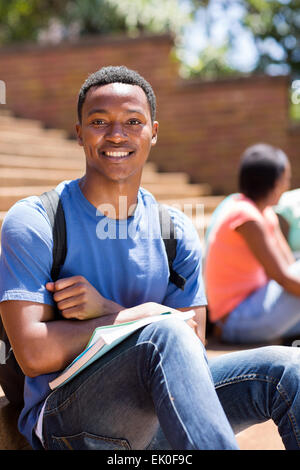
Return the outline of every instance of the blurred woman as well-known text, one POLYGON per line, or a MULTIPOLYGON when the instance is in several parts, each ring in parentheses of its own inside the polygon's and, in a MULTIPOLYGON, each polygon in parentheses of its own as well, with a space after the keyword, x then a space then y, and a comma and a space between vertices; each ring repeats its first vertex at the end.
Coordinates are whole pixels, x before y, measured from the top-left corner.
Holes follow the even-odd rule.
POLYGON ((286 336, 300 337, 300 262, 296 262, 279 226, 278 219, 272 207, 276 205, 282 193, 289 188, 291 173, 289 161, 283 151, 266 144, 257 144, 247 149, 241 159, 239 171, 239 193, 232 195, 223 206, 209 234, 205 265, 205 279, 209 310, 210 321, 216 324, 222 339, 227 342, 237 343, 270 342, 286 336))

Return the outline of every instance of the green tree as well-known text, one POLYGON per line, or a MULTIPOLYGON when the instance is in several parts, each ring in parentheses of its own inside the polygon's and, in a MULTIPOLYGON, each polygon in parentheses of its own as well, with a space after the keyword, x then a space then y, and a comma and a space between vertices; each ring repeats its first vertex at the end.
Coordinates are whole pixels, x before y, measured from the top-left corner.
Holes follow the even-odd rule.
POLYGON ((257 61, 253 70, 267 72, 286 71, 299 76, 300 74, 300 0, 231 0, 230 2, 226 0, 191 0, 193 7, 193 13, 195 18, 201 9, 202 13, 202 24, 199 22, 199 27, 205 28, 209 42, 213 39, 210 35, 212 30, 212 23, 216 21, 216 15, 211 14, 212 11, 218 9, 218 16, 225 19, 233 10, 238 8, 241 13, 238 19, 234 17, 228 31, 227 45, 228 43, 227 55, 234 46, 239 40, 239 36, 241 32, 241 28, 251 34, 257 50, 257 61))
POLYGON ((188 13, 179 0, 120 0, 4 0, 0 0, 0 44, 8 44, 23 41, 37 41, 42 31, 45 31, 54 18, 61 29, 61 37, 67 37, 74 32, 74 24, 77 35, 94 34, 102 34, 126 32, 132 35, 144 32, 160 33, 169 32, 176 35, 190 18, 188 13))
POLYGON ((136 34, 142 32, 162 33, 168 31, 177 34, 189 18, 182 8, 178 0, 138 0, 91 0, 87 2, 86 0, 72 0, 67 3, 66 13, 65 18, 69 21, 78 21, 81 26, 81 33, 99 33, 111 31, 116 32, 121 31, 136 34))
POLYGON ((248 0, 247 11, 244 20, 244 25, 251 30, 255 39, 259 55, 259 60, 256 69, 265 71, 269 65, 287 65, 291 73, 296 74, 300 74, 300 0, 293 0, 288 1, 284 0, 279 1, 269 0, 248 0), (269 41, 273 41, 281 51, 281 57, 276 57, 266 46, 269 41))
POLYGON ((49 20, 61 6, 59 0, 0 0, 0 44, 7 44, 24 41, 24 40, 33 41, 37 40, 39 30, 47 26, 49 20))
POLYGON ((222 46, 216 47, 209 45, 204 48, 192 64, 188 63, 184 58, 184 48, 179 47, 174 54, 176 59, 180 61, 180 73, 183 78, 191 78, 201 77, 202 79, 209 80, 227 77, 231 77, 240 73, 228 64, 227 57, 229 47, 227 43, 222 46))
POLYGON ((65 38, 76 32, 77 35, 92 34, 125 33, 136 35, 142 32, 162 33, 171 32, 176 39, 177 56, 183 65, 184 75, 198 75, 210 77, 236 73, 235 67, 230 62, 229 57, 239 40, 241 29, 250 33, 256 46, 258 59, 253 69, 266 72, 277 66, 296 75, 300 75, 300 0, 138 0, 0 0, 0 45, 24 41, 37 41, 41 36, 41 31, 45 31, 54 18, 60 26, 60 37, 65 38), (183 39, 185 29, 191 25, 191 19, 207 34, 207 43, 199 52, 199 56, 193 65, 187 64, 185 45, 183 39), (218 11, 220 21, 230 18, 230 12, 239 7, 241 14, 238 18, 229 19, 228 36, 223 44, 214 44, 214 24, 218 18, 211 12, 218 11))

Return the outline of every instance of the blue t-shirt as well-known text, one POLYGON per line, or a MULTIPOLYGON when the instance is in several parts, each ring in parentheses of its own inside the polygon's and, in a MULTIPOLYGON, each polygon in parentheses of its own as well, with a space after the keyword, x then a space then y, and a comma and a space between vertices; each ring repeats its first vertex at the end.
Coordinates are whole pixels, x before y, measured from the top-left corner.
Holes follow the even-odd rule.
MULTIPOLYGON (((149 192, 141 187, 138 193, 138 203, 132 216, 125 220, 114 220, 108 211, 108 218, 103 213, 105 208, 96 208, 83 196, 77 180, 60 183, 56 189, 60 195, 65 214, 67 231, 67 256, 60 273, 60 278, 82 275, 106 298, 128 308, 147 302, 155 302, 174 308, 181 308, 207 304, 202 282, 201 249, 198 235, 190 219, 180 211, 170 206, 169 210, 177 231, 177 250, 173 268, 187 279, 184 291, 180 290, 173 284, 168 282, 169 274, 168 262, 164 244, 160 234, 160 227, 156 200, 149 192)), ((45 284, 51 280, 52 254, 52 231, 48 217, 39 198, 33 196, 17 202, 8 212, 2 227, 2 251, 0 261, 0 301, 11 300, 23 300, 54 305, 52 294, 46 290, 45 284)), ((58 372, 25 379, 24 399, 25 405, 19 418, 19 429, 32 445, 35 424, 44 401, 50 392, 48 383, 58 375, 58 372)))

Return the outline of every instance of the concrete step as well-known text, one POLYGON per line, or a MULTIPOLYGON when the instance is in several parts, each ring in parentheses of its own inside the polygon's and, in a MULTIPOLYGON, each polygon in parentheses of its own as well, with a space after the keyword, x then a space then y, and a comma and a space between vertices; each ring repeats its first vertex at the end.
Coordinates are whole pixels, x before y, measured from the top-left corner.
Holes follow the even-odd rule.
POLYGON ((71 141, 63 144, 58 144, 54 141, 50 144, 45 145, 41 144, 34 144, 29 142, 17 141, 0 141, 0 153, 15 156, 38 157, 58 159, 77 159, 81 160, 83 157, 83 149, 76 143, 71 141))
MULTIPOLYGON (((0 186, 18 186, 31 185, 58 184, 61 180, 75 179, 83 175, 85 170, 84 165, 78 163, 78 169, 74 169, 73 165, 71 161, 60 162, 60 167, 56 168, 53 161, 51 160, 52 167, 45 170, 45 160, 39 159, 41 166, 29 167, 22 166, 22 160, 29 160, 28 164, 34 164, 38 157, 31 159, 27 159, 24 157, 18 157, 18 159, 9 159, 9 164, 7 159, 4 155, 0 156, 0 186), (13 165, 19 165, 16 167, 13 165), (64 167, 69 166, 69 168, 64 167)), ((142 184, 152 183, 153 184, 180 185, 189 183, 186 173, 156 173, 146 169, 143 175, 142 184)))
POLYGON ((43 129, 43 125, 41 121, 37 120, 17 117, 14 116, 9 108, 6 108, 2 106, 0 106, 0 128, 3 126, 10 126, 11 128, 12 129, 17 126, 17 128, 22 127, 26 127, 29 129, 43 129))
MULTIPOLYGON (((45 138, 46 143, 48 139, 56 139, 60 140, 68 138, 67 132, 63 130, 59 129, 48 129, 41 126, 33 126, 29 125, 25 119, 24 123, 20 123, 17 119, 15 123, 3 122, 3 117, 0 116, 0 140, 5 140, 13 138, 19 140, 24 139, 28 140, 30 136, 32 140, 36 139, 38 142, 40 138, 45 138)), ((5 118, 6 122, 11 118, 5 118)))
POLYGON ((172 183, 170 184, 161 184, 160 182, 156 183, 147 183, 142 186, 151 192, 157 200, 164 201, 165 199, 174 198, 181 199, 188 198, 192 198, 204 195, 211 190, 209 186, 205 184, 182 184, 178 185, 172 183))
POLYGON ((13 204, 19 200, 29 196, 36 195, 40 195, 44 192, 52 189, 54 187, 51 185, 47 186, 36 186, 34 187, 30 186, 8 187, 0 187, 0 212, 4 212, 8 210, 13 204))
MULTIPOLYGON (((175 184, 189 184, 189 178, 187 174, 182 172, 174 172, 162 173, 155 171, 148 170, 145 168, 142 175, 141 185, 143 186, 144 183, 175 184)), ((211 191, 210 187, 207 184, 207 191, 211 191)))
POLYGON ((163 203, 177 208, 192 217, 195 217, 204 215, 211 214, 217 206, 221 203, 225 196, 221 196, 210 195, 206 193, 201 196, 197 197, 190 197, 188 196, 182 199, 178 198, 167 198, 163 200, 163 203))
POLYGON ((26 128, 26 126, 20 128, 10 129, 5 129, 0 126, 0 141, 5 142, 11 142, 9 141, 28 143, 45 145, 50 144, 55 141, 56 144, 61 144, 63 145, 73 141, 67 139, 67 134, 62 130, 55 129, 31 128, 26 128))
POLYGON ((85 171, 85 160, 83 152, 80 158, 72 159, 45 157, 33 156, 19 155, 0 153, 0 163, 1 173, 3 168, 27 169, 31 169, 56 170, 64 170, 68 171, 70 170, 85 171))
POLYGON ((34 186, 51 185, 56 186, 60 182, 65 179, 75 179, 83 176, 84 172, 80 170, 75 170, 71 169, 65 170, 47 169, 47 172, 43 169, 14 168, 9 168, 5 167, 1 168, 0 175, 0 187, 23 186, 34 186))

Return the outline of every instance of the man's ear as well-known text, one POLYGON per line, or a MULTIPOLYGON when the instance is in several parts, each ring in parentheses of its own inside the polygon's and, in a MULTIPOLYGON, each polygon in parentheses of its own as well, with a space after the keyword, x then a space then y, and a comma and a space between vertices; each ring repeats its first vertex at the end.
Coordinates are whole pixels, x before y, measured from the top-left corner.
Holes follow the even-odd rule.
POLYGON ((152 135, 151 146, 154 146, 156 143, 157 142, 158 130, 159 125, 158 121, 154 121, 153 123, 152 130, 152 135))
POLYGON ((77 141, 80 146, 83 146, 82 133, 82 128, 80 124, 81 123, 77 123, 75 127, 76 127, 77 141))

